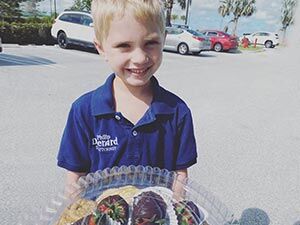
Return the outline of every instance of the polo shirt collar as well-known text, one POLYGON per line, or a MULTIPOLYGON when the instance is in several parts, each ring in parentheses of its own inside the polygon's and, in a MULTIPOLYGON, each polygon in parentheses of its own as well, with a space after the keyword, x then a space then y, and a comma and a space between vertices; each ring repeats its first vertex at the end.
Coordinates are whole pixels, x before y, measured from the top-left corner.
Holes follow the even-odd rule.
POLYGON ((151 78, 152 88, 153 86, 154 95, 152 103, 150 109, 151 107, 151 111, 156 115, 161 114, 173 114, 175 111, 175 109, 172 103, 173 102, 170 98, 171 95, 165 89, 160 86, 157 79, 153 76, 151 78))
MULTIPOLYGON (((115 114, 115 104, 113 95, 112 91, 113 85, 113 81, 115 77, 115 74, 111 74, 107 79, 104 84, 95 90, 92 95, 91 104, 91 111, 93 116, 103 115, 108 114, 115 114)), ((171 103, 170 104, 170 99, 167 99, 167 96, 170 96, 165 89, 160 86, 157 79, 152 75, 151 82, 153 87, 154 95, 153 100, 150 107, 151 112, 156 115, 161 114, 173 114, 175 110, 171 103)))
POLYGON ((91 104, 91 112, 93 116, 95 116, 109 114, 115 113, 115 109, 114 98, 112 93, 113 81, 116 75, 112 74, 107 78, 107 79, 104 84, 95 90, 92 95, 91 104))

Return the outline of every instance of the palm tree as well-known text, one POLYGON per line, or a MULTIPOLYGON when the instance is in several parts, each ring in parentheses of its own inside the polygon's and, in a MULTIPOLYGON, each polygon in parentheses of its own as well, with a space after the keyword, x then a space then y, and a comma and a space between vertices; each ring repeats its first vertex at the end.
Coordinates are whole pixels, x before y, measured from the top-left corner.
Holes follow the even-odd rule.
MULTIPOLYGON (((163 0, 165 8, 166 8, 166 26, 171 26, 171 18, 173 6, 175 4, 174 0, 163 0)), ((187 9, 185 14, 188 15, 189 6, 191 5, 192 1, 193 0, 177 0, 177 2, 181 8, 183 10, 187 9)), ((186 17, 185 23, 187 24, 187 15, 186 17)))
POLYGON ((180 17, 178 15, 174 14, 173 15, 172 13, 171 18, 173 21, 178 19, 180 17))
MULTIPOLYGON (((181 15, 180 18, 181 20, 186 21, 187 21, 186 16, 185 15, 181 15)), ((187 25, 187 24, 186 23, 186 25, 187 25)))
POLYGON ((289 26, 293 24, 294 20, 295 13, 295 9, 297 5, 297 0, 284 0, 282 4, 281 11, 281 19, 283 34, 283 44, 285 41, 286 35, 286 31, 289 26))
MULTIPOLYGON (((221 24, 223 24, 224 17, 229 16, 230 14, 230 10, 232 6, 231 7, 232 0, 220 0, 221 5, 220 5, 218 9, 218 13, 221 15, 222 19, 221 24)), ((225 26, 224 31, 227 32, 228 28, 229 27, 225 26)))
POLYGON ((218 13, 223 17, 231 15, 230 14, 230 10, 232 7, 232 0, 220 0, 221 5, 220 5, 218 9, 218 13))
POLYGON ((184 9, 182 10, 186 9, 185 21, 185 25, 188 25, 189 11, 189 7, 191 6, 192 0, 188 0, 184 1, 186 0, 181 0, 180 2, 179 0, 180 7, 181 5, 181 9, 184 9))
POLYGON ((218 9, 219 14, 223 17, 228 16, 232 13, 233 14, 233 18, 229 21, 227 25, 227 26, 223 29, 227 31, 229 23, 234 23, 234 28, 233 26, 232 34, 235 35, 236 33, 239 18, 242 16, 248 17, 252 15, 253 15, 256 10, 255 4, 257 0, 221 0, 220 2, 221 4, 218 9))

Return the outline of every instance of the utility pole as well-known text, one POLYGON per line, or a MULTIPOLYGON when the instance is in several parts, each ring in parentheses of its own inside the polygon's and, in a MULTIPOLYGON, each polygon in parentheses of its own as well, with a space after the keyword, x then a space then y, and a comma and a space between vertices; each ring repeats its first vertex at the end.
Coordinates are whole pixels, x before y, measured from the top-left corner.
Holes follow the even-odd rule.
POLYGON ((54 16, 56 19, 57 15, 56 4, 56 0, 54 0, 54 16))
POLYGON ((185 21, 185 25, 188 25, 189 14, 189 10, 190 2, 192 0, 187 0, 186 12, 185 21))

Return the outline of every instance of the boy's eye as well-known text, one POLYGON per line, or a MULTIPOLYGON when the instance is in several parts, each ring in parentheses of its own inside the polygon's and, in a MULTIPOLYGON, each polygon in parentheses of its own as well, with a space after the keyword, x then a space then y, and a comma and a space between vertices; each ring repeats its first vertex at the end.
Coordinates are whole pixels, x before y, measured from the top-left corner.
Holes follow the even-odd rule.
POLYGON ((116 44, 116 48, 128 48, 131 46, 127 43, 121 43, 117 45, 116 44))
POLYGON ((146 44, 146 45, 151 46, 159 44, 159 42, 157 41, 152 40, 154 41, 148 41, 146 44))

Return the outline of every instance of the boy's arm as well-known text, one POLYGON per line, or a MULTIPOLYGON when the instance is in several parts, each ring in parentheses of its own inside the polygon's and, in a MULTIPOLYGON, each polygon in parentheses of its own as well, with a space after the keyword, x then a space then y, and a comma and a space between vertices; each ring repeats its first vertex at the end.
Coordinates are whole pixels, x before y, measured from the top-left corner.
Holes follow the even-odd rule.
POLYGON ((185 197, 185 189, 184 191, 185 180, 188 176, 188 172, 187 169, 176 170, 177 177, 176 181, 174 183, 173 190, 173 194, 175 199, 180 200, 185 197))
POLYGON ((73 185, 77 182, 80 177, 86 175, 86 173, 75 172, 71 171, 67 171, 66 176, 65 193, 66 197, 71 197, 72 193, 73 195, 76 190, 77 190, 75 186, 73 185))

